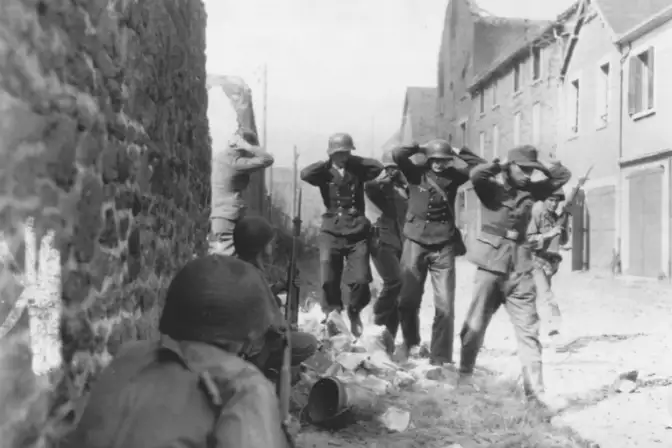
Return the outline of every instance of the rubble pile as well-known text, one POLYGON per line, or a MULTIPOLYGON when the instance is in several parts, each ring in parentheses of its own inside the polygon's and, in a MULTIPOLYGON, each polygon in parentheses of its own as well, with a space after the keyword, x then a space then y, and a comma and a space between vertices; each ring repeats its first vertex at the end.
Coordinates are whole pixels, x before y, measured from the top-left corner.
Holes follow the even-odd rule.
POLYGON ((368 322, 361 337, 354 338, 347 326, 331 321, 324 321, 324 314, 318 305, 300 314, 298 325, 301 330, 313 334, 322 342, 317 354, 306 362, 301 381, 295 389, 292 409, 300 414, 302 421, 320 426, 333 427, 343 423, 342 419, 317 422, 309 415, 317 404, 321 409, 325 406, 335 414, 348 413, 351 418, 346 421, 374 419, 389 431, 402 432, 413 426, 410 406, 404 409, 403 400, 397 400, 402 391, 429 389, 437 387, 453 387, 456 374, 447 369, 429 364, 426 348, 403 366, 394 362, 391 356, 395 348, 392 336, 384 327, 368 322), (341 399, 318 393, 315 389, 321 387, 327 383, 332 383, 343 390, 341 399), (321 403, 332 399, 335 403, 321 403))

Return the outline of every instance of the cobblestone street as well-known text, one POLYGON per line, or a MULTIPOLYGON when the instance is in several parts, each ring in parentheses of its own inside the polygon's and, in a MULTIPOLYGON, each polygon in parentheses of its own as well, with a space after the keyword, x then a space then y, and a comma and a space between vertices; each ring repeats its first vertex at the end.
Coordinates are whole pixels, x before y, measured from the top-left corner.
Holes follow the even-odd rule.
MULTIPOLYGON (((555 280, 555 290, 563 313, 566 353, 558 353, 546 348, 544 355, 546 380, 548 387, 572 400, 572 407, 556 419, 558 424, 569 426, 587 439, 595 441, 602 447, 615 448, 672 446, 672 430, 665 428, 670 419, 666 405, 667 387, 672 377, 670 322, 672 315, 672 289, 669 285, 641 282, 634 282, 586 273, 560 272, 555 280), (631 394, 611 392, 611 387, 618 375, 633 370, 639 370, 640 387, 631 394)), ((519 370, 512 328, 505 311, 501 309, 495 317, 488 332, 479 365, 507 377, 517 377, 519 370)), ((461 324, 471 296, 471 284, 474 268, 466 262, 458 264, 457 323, 461 324)), ((431 321, 431 291, 427 290, 423 310, 424 337, 428 338, 431 321)), ((459 339, 455 348, 459 351, 459 339)))

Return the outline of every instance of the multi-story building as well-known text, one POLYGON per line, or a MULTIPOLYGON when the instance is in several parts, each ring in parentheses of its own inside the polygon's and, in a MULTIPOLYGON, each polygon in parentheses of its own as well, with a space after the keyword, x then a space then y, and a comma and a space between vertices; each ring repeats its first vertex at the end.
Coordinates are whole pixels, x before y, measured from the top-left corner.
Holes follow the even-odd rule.
MULTIPOLYGON (((507 150, 520 144, 535 144, 545 157, 555 154, 557 139, 557 120, 559 75, 564 59, 567 31, 572 29, 576 18, 577 4, 553 21, 535 21, 496 17, 479 10, 470 0, 452 0, 448 6, 439 59, 437 117, 437 132, 458 146, 469 146, 487 159, 505 154, 507 150)), ((470 185, 466 185, 458 198, 458 207, 461 225, 467 232, 476 231, 480 226, 480 205, 470 185)))
POLYGON ((574 44, 566 59, 561 92, 564 106, 560 122, 558 155, 574 172, 576 181, 587 167, 593 165, 593 171, 586 185, 582 210, 574 213, 574 234, 573 255, 574 263, 592 269, 609 269, 636 277, 670 278, 672 259, 671 192, 672 129, 669 125, 672 114, 672 90, 664 85, 668 75, 672 76, 672 40, 672 6, 668 0, 656 0, 640 3, 630 3, 617 0, 594 0, 587 4, 574 44))

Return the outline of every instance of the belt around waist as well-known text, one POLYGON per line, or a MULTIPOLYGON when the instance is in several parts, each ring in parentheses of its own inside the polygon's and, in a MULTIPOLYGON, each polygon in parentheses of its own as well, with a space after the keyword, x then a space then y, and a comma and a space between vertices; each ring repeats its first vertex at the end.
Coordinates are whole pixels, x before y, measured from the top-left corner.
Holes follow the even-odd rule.
POLYGON ((333 214, 339 216, 347 215, 352 216, 359 216, 364 214, 356 208, 339 208, 337 209, 329 210, 328 213, 333 214))
POLYGON ((481 230, 482 231, 489 234, 507 239, 514 241, 518 241, 520 237, 520 233, 516 230, 506 229, 496 226, 488 225, 482 225, 481 230))

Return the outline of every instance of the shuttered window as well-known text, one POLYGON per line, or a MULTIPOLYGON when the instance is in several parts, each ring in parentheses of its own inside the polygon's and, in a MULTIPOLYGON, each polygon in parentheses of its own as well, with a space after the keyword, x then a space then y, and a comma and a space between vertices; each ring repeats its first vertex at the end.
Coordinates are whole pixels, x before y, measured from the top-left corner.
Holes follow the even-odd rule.
POLYGON ((629 64, 628 106, 629 114, 633 115, 649 111, 654 108, 655 91, 654 74, 654 48, 650 47, 646 50, 635 54, 630 57, 629 64))

